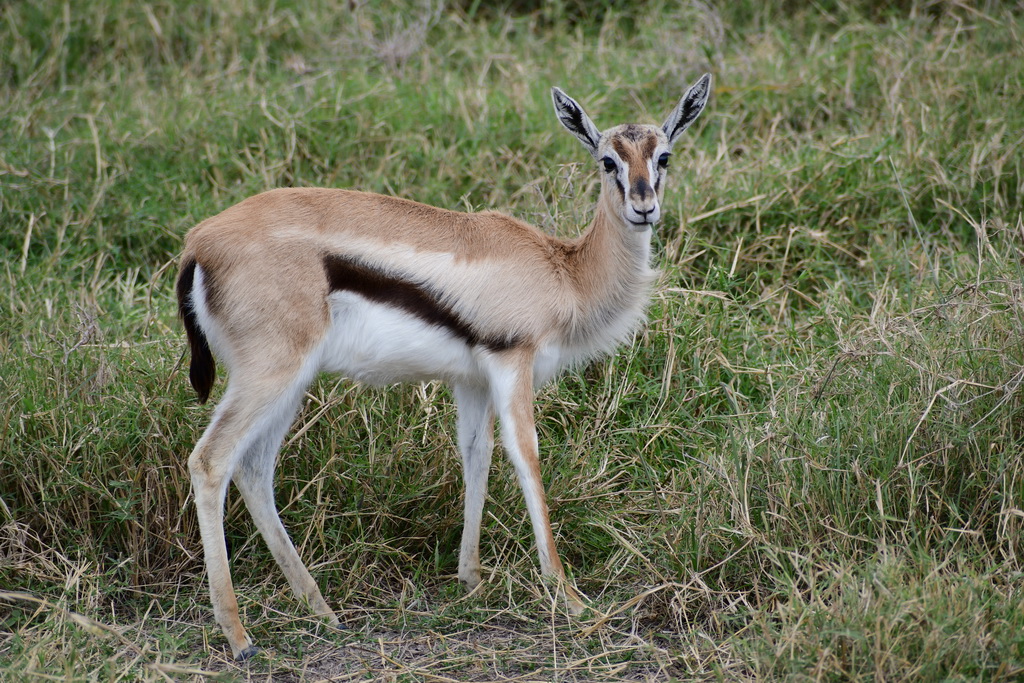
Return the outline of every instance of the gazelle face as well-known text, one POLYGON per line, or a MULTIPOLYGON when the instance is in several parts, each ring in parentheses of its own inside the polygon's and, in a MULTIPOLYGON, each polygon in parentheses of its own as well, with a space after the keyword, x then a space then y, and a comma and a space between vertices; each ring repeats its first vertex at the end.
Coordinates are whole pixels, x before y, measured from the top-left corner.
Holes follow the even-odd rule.
POLYGON ((558 88, 552 88, 552 98, 556 114, 566 129, 579 139, 598 162, 602 173, 602 194, 625 225, 639 232, 648 230, 660 217, 660 207, 672 147, 678 138, 703 110, 709 97, 711 80, 710 74, 705 74, 686 91, 662 126, 631 124, 620 125, 603 132, 599 131, 578 103, 558 88))
POLYGON ((667 135, 658 126, 630 124, 625 124, 603 132, 596 153, 602 175, 603 190, 619 217, 629 226, 637 231, 648 230, 660 217, 660 207, 671 150, 667 135))

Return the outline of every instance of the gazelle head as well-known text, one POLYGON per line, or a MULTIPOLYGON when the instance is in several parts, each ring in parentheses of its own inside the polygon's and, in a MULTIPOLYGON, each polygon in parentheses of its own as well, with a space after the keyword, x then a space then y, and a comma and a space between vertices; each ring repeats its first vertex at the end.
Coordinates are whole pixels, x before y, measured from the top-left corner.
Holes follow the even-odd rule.
POLYGON ((578 103, 557 87, 552 88, 552 97, 556 114, 567 130, 580 140, 599 164, 602 175, 602 194, 610 203, 610 208, 626 225, 639 232, 649 229, 660 217, 660 207, 672 148, 675 142, 704 109, 709 95, 711 78, 710 74, 705 74, 689 88, 662 125, 623 124, 601 132, 578 103))

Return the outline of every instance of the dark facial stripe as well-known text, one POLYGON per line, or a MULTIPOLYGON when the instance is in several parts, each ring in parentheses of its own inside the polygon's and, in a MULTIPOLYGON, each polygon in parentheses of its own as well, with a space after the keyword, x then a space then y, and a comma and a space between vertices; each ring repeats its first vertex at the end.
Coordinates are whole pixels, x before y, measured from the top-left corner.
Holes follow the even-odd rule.
POLYGON ((324 267, 330 291, 350 291, 375 302, 400 309, 429 324, 444 328, 471 346, 483 346, 494 352, 508 350, 517 344, 518 340, 511 336, 481 337, 447 305, 440 301, 439 297, 427 288, 373 268, 347 257, 327 253, 323 258, 324 267))
POLYGON ((624 198, 625 196, 625 189, 619 178, 617 173, 614 177, 615 184, 618 189, 624 198))

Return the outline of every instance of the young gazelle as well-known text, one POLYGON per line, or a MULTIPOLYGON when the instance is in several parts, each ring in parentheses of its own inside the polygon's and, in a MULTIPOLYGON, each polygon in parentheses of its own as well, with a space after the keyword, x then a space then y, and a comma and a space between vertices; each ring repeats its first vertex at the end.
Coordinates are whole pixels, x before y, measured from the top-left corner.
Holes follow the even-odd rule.
POLYGON ((660 218, 669 155, 674 143, 705 107, 711 80, 707 74, 689 88, 662 126, 626 124, 600 132, 578 103, 557 88, 551 89, 556 115, 601 165, 602 184, 593 221, 579 238, 563 242, 499 212, 459 213, 387 196, 332 189, 280 189, 253 196, 194 227, 187 236, 176 292, 192 351, 190 379, 202 402, 208 398, 215 376, 214 353, 227 368, 231 379, 209 425, 188 459, 215 616, 238 660, 256 652, 239 619, 222 528, 227 483, 234 481, 267 544, 297 595, 333 624, 339 622, 293 547, 276 511, 272 481, 275 458, 309 384, 319 371, 334 371, 371 384, 440 380, 451 384, 458 410, 457 429, 465 480, 464 520, 458 577, 471 588, 480 583, 479 536, 492 448, 495 415, 500 419, 502 442, 516 469, 534 531, 542 574, 557 580, 572 612, 583 609, 580 597, 567 584, 553 540, 540 472, 532 408, 535 389, 564 369, 610 351, 629 337, 642 320, 654 274, 649 265, 652 226, 660 218))

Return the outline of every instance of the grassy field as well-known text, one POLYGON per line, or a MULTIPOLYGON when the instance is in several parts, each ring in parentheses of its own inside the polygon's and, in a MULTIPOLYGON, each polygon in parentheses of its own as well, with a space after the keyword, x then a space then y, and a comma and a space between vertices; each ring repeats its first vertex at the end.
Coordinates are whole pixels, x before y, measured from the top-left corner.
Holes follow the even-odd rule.
POLYGON ((474 3, 250 2, 15 2, 0 4, 0 369, 0 680, 169 680, 215 675, 239 680, 645 680, 1012 681, 1024 676, 1024 4, 991 2, 793 3, 613 2, 597 13, 573 2, 514 3, 501 13, 474 3), (326 375, 314 384, 279 460, 278 500, 286 527, 347 630, 331 633, 296 603, 233 490, 228 496, 227 533, 244 621, 262 652, 245 666, 235 666, 210 612, 185 460, 212 410, 196 403, 180 363, 186 347, 172 294, 177 252, 189 227, 246 196, 271 187, 318 185, 371 190, 462 210, 499 209, 566 237, 587 223, 599 184, 595 165, 553 116, 547 90, 560 84, 604 127, 624 121, 660 122, 690 82, 707 69, 717 78, 708 109, 677 147, 655 250, 662 275, 646 329, 616 355, 548 386, 536 400, 543 469, 561 556, 594 609, 568 619, 538 579, 530 528, 510 464, 496 456, 483 532, 484 585, 468 598, 454 579, 462 517, 452 397, 441 385, 375 391, 326 375))

